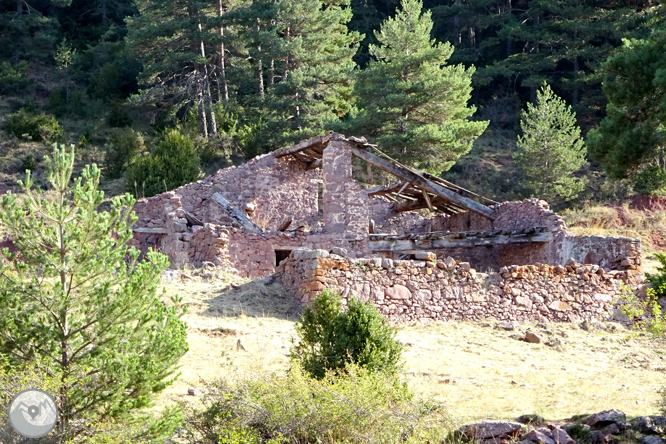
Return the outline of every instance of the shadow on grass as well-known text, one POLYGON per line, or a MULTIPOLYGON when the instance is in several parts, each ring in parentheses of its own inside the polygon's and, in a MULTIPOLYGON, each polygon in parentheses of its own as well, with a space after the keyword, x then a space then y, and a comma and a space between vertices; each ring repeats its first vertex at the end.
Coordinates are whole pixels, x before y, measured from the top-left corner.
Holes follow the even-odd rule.
POLYGON ((256 280, 239 285, 232 284, 216 292, 214 297, 204 300, 209 306, 204 315, 215 317, 230 317, 245 316, 261 318, 266 317, 295 321, 299 320, 303 309, 299 301, 289 296, 279 280, 270 277, 264 279, 256 280))

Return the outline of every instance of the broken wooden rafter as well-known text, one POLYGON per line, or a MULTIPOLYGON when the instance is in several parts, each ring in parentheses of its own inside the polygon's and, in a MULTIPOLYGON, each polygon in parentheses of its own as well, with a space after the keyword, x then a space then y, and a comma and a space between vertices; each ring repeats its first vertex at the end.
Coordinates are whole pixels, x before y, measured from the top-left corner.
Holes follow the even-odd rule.
POLYGON ((297 144, 292 146, 284 147, 274 151, 274 156, 277 158, 295 154, 306 149, 315 147, 319 145, 326 145, 330 141, 332 137, 335 133, 331 133, 324 135, 311 138, 312 139, 305 140, 297 144))
POLYGON ((168 232, 166 228, 132 228, 132 231, 136 233, 153 234, 167 234, 168 232))
POLYGON ((369 235, 369 250, 375 252, 382 251, 405 252, 446 248, 472 247, 502 245, 524 243, 545 243, 553 241, 553 233, 545 230, 539 229, 535 230, 498 232, 487 232, 429 233, 425 235, 398 236, 386 235, 369 235))
POLYGON ((431 201, 426 190, 422 188, 421 187, 421 191, 428 208, 428 209, 432 212, 436 211, 434 209, 431 201))
POLYGON ((186 219, 190 225, 203 226, 203 222, 194 215, 186 210, 183 209, 184 214, 186 219))
POLYGON ((495 215, 492 209, 469 198, 462 196, 451 190, 443 186, 425 178, 421 175, 411 170, 395 161, 380 157, 370 152, 368 148, 356 146, 352 148, 352 153, 357 157, 399 178, 409 182, 443 198, 455 204, 484 216, 490 219, 494 219, 495 215))
POLYGON ((410 184, 409 182, 405 182, 403 186, 401 187, 396 196, 396 198, 400 197, 400 196, 410 184))
POLYGON ((239 223, 243 229, 250 233, 257 234, 263 233, 263 230, 251 220, 243 213, 238 210, 220 194, 216 192, 212 196, 212 200, 225 211, 225 212, 239 223))

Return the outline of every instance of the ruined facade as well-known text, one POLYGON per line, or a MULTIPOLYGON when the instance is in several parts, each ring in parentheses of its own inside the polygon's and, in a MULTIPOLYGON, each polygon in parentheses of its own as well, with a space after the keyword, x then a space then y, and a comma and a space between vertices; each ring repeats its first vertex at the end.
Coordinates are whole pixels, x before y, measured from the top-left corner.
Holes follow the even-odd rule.
POLYGON ((546 202, 533 199, 517 202, 495 203, 440 179, 410 170, 382 156, 364 141, 332 133, 257 157, 242 165, 223 169, 204 179, 135 203, 134 210, 139 218, 134 227, 133 244, 144 251, 152 247, 166 253, 174 266, 209 262, 234 266, 242 276, 259 277, 274 273, 278 264, 298 248, 323 249, 340 248, 350 258, 377 257, 395 260, 413 258, 419 252, 432 251, 439 260, 451 257, 481 271, 498 270, 504 266, 537 264, 564 265, 571 259, 584 264, 598 265, 600 269, 625 271, 632 276, 640 275, 640 242, 633 239, 575 235, 567 231, 563 220, 550 210, 546 202), (363 188, 352 176, 352 160, 356 156, 396 176, 401 181, 390 187, 363 188))

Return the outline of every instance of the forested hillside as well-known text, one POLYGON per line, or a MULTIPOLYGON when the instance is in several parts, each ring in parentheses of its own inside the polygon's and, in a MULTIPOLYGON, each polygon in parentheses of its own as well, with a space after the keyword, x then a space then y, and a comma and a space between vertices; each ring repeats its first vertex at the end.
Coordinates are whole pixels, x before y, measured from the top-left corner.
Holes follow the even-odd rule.
MULTIPOLYGON (((76 143, 80 161, 101 163, 107 187, 117 193, 125 189, 139 196, 155 194, 195 179, 217 168, 329 130, 366 137, 401 161, 440 175, 499 200, 545 195, 558 207, 570 207, 591 201, 617 201, 635 192, 660 196, 666 189, 665 133, 666 109, 666 49, 663 29, 664 9, 658 1, 534 0, 334 0, 7 0, 0 2, 1 180, 10 189, 26 167, 41 172, 43 155, 53 142, 76 143)), ((377 173, 366 180, 382 181, 377 173)))

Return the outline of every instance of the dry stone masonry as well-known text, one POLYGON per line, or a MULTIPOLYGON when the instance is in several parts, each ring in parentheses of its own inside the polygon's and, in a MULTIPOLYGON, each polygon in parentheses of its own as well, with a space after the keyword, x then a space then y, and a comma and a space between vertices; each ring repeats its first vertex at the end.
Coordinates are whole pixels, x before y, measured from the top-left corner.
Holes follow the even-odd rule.
POLYGON ((437 262, 435 253, 422 252, 419 256, 426 260, 393 260, 384 258, 360 259, 347 258, 321 250, 294 250, 289 258, 281 262, 278 273, 287 289, 303 303, 310 303, 325 287, 339 292, 345 301, 352 297, 371 302, 387 317, 395 322, 446 320, 453 319, 476 320, 487 318, 510 321, 566 321, 573 322, 611 317, 613 313, 613 302, 619 294, 622 283, 637 284, 636 280, 626 271, 606 271, 597 265, 583 265, 571 261, 567 266, 538 264, 521 266, 502 267, 499 272, 479 273, 466 262, 457 262, 452 258, 437 262))
MULTIPOLYGON (((281 262, 292 268, 279 270, 291 290, 307 300, 324 285, 335 285, 347 292, 377 301, 389 316, 408 319, 453 317, 470 318, 492 315, 501 319, 585 319, 602 315, 620 280, 636 282, 641 273, 641 252, 639 240, 618 237, 578 236, 568 232, 562 218, 550 210, 547 202, 535 199, 486 206, 454 196, 471 192, 457 188, 441 191, 456 201, 470 202, 469 211, 432 193, 428 204, 435 210, 405 211, 405 202, 396 201, 397 189, 405 189, 409 182, 387 194, 364 188, 352 176, 352 158, 377 159, 378 165, 397 174, 401 181, 414 179, 427 188, 442 190, 446 181, 431 182, 408 169, 372 155, 368 144, 333 133, 259 156, 242 165, 223 169, 204 179, 135 203, 137 217, 132 244, 145 253, 150 247, 166 253, 174 267, 209 262, 234 268, 243 276, 261 277, 274 273, 281 262), (301 249, 330 251, 334 247, 342 250, 345 258, 320 257, 316 262, 289 253, 301 249), (425 254, 439 261, 405 261, 401 259, 417 259, 425 254), (452 268, 444 261, 451 256, 459 264, 452 268), (364 267, 371 271, 372 279, 362 272, 364 267), (581 265, 565 267, 572 260, 581 265), (375 257, 370 268, 367 257, 375 257), (229 204, 221 207, 219 197, 229 204)), ((413 193, 407 206, 415 204, 413 193)))

